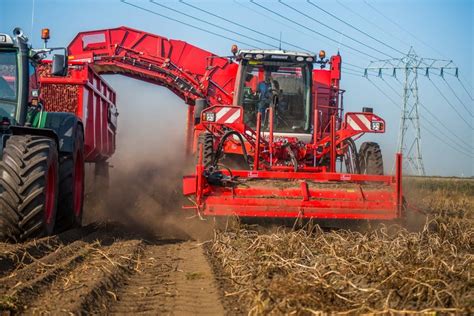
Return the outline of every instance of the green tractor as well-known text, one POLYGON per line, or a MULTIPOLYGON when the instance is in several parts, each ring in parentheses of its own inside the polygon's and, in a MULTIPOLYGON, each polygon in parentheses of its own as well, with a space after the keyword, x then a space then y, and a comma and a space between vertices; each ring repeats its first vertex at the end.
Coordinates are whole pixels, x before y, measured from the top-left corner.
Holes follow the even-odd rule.
POLYGON ((0 32, 0 240, 17 241, 49 235, 81 224, 83 206, 84 184, 84 133, 83 124, 74 113, 46 112, 43 105, 37 67, 44 63, 43 59, 54 51, 63 50, 64 54, 54 54, 49 68, 51 76, 66 76, 68 71, 67 52, 65 48, 47 48, 49 29, 42 30, 42 38, 45 43, 44 48, 32 49, 20 28, 15 28, 12 36, 0 32))

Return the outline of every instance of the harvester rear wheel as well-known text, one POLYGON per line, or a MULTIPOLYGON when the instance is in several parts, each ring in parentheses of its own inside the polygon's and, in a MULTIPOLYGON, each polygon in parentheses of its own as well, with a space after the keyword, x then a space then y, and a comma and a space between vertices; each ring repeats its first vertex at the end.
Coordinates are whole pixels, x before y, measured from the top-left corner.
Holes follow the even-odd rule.
POLYGON ((7 140, 0 163, 0 239, 20 241, 28 238, 39 237, 52 234, 54 229, 57 209, 58 185, 58 152, 56 142, 48 137, 28 135, 14 135, 7 140))
POLYGON ((80 227, 82 223, 83 206, 84 196, 84 138, 82 130, 78 129, 75 134, 74 152, 72 154, 62 157, 60 161, 59 174, 59 190, 58 211, 56 227, 56 232, 60 232, 73 227, 80 227))
MULTIPOLYGON (((212 134, 207 132, 200 134, 198 140, 198 145, 202 144, 203 146, 203 159, 202 164, 203 162, 204 167, 209 167, 212 163, 214 159, 214 139, 212 134)), ((199 145, 198 148, 195 155, 196 159, 196 165, 198 162, 199 156, 199 145)))
POLYGON ((360 170, 361 174, 383 175, 384 171, 382 153, 379 144, 374 142, 365 142, 361 144, 359 151, 359 156, 360 170))

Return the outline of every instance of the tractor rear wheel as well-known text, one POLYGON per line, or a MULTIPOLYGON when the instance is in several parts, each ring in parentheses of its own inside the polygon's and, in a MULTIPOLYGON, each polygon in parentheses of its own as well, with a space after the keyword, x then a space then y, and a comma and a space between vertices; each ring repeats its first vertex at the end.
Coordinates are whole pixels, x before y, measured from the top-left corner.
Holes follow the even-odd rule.
POLYGON ((0 163, 0 239, 20 241, 28 238, 39 237, 52 234, 54 229, 57 209, 58 185, 58 152, 56 142, 48 137, 28 135, 14 135, 7 140, 0 163))
POLYGON ((199 155, 199 145, 203 144, 202 162, 204 167, 209 167, 212 163, 214 159, 214 139, 212 134, 207 132, 200 134, 198 140, 198 147, 195 155, 196 159, 196 164, 198 163, 199 155))
POLYGON ((365 142, 361 144, 359 151, 359 156, 360 170, 361 174, 380 175, 384 174, 383 162, 382 153, 379 144, 374 142, 365 142))
POLYGON ((82 223, 83 206, 84 196, 84 173, 85 169, 84 164, 84 138, 82 130, 79 128, 75 134, 75 140, 73 153, 62 157, 60 161, 59 174, 59 190, 58 211, 56 227, 56 232, 60 232, 73 227, 80 227, 82 223))

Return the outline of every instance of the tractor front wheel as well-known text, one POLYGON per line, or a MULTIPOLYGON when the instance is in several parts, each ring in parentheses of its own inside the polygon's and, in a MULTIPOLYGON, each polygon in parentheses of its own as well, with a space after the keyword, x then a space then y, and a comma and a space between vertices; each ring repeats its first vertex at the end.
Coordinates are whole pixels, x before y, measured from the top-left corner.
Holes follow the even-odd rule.
POLYGON ((58 152, 56 142, 48 137, 29 135, 14 135, 7 140, 0 163, 0 239, 18 241, 52 234, 54 229, 57 209, 58 191, 58 152))

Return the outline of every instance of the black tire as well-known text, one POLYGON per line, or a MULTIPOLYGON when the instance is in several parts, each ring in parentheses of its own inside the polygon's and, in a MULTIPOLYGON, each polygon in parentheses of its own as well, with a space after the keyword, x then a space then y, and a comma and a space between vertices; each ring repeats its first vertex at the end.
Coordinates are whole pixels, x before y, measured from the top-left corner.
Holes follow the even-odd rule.
POLYGON ((40 237, 53 234, 57 209, 58 187, 58 154, 56 142, 48 137, 28 135, 14 135, 7 140, 0 163, 0 239, 19 241, 31 238, 40 237))
POLYGON ((75 134, 75 139, 73 153, 65 156, 61 157, 59 171, 59 189, 58 210, 55 232, 61 232, 73 227, 79 227, 82 225, 82 221, 84 198, 84 176, 85 172, 84 161, 84 136, 81 128, 78 128, 75 134))
POLYGON ((206 132, 200 134, 198 140, 198 147, 195 154, 195 160, 196 164, 198 163, 199 155, 199 145, 202 144, 203 146, 203 160, 202 162, 205 168, 209 167, 213 162, 214 158, 214 142, 213 135, 210 133, 206 132))
POLYGON ((384 174, 383 162, 382 153, 379 144, 374 142, 365 142, 361 144, 359 151, 359 156, 360 170, 361 174, 380 175, 384 174))

